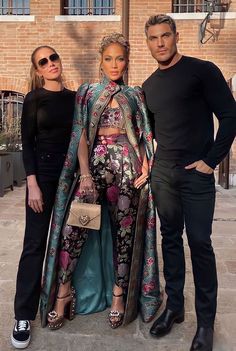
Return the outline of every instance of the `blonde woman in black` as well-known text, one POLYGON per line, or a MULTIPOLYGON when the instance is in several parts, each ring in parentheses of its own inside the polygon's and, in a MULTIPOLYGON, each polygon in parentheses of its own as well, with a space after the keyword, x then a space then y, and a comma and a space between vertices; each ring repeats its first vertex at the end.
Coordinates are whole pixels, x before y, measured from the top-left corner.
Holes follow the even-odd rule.
POLYGON ((17 277, 15 301, 15 325, 11 337, 12 345, 16 348, 24 348, 28 346, 30 341, 30 321, 35 319, 37 313, 41 286, 41 278, 49 225, 58 182, 70 139, 73 115, 75 93, 65 88, 62 81, 62 65, 60 57, 54 49, 48 46, 41 46, 34 50, 31 57, 32 64, 31 71, 31 91, 26 95, 23 106, 22 119, 22 135, 23 159, 27 177, 26 200, 26 223, 23 249, 20 260, 17 277))

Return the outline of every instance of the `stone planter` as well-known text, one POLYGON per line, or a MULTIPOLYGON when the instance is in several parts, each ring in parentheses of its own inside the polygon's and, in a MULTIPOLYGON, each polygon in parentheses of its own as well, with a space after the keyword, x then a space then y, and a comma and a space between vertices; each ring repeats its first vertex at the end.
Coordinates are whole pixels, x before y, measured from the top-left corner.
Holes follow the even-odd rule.
POLYGON ((13 189, 13 160, 11 154, 10 154, 6 152, 0 152, 0 197, 3 197, 4 195, 4 189, 10 187, 12 191, 13 189))
POLYGON ((13 152, 7 152, 12 155, 13 163, 13 180, 17 187, 22 185, 22 179, 23 181, 26 177, 25 171, 22 158, 22 151, 17 151, 13 152))

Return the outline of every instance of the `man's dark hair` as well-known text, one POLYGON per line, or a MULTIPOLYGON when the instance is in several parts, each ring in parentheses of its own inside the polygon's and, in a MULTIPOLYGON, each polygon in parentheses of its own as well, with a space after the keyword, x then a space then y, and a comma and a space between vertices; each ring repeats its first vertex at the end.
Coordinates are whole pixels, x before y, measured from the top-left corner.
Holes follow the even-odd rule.
POLYGON ((174 20, 170 16, 163 14, 157 14, 159 15, 154 15, 150 16, 148 20, 145 24, 145 33, 147 37, 148 28, 151 26, 155 26, 153 25, 165 23, 169 25, 174 34, 176 34, 176 24, 174 20))

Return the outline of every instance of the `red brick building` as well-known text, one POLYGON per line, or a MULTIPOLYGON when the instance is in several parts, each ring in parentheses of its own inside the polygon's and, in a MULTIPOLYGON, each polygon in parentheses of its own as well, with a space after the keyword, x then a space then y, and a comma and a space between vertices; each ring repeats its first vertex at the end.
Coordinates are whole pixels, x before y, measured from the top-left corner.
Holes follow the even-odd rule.
MULTIPOLYGON (((157 67, 156 63, 147 50, 144 31, 144 23, 150 15, 158 13, 167 13, 176 19, 178 30, 180 34, 179 51, 184 54, 212 61, 219 66, 227 80, 232 79, 236 72, 236 1, 219 0, 216 5, 216 0, 156 0, 118 0, 114 1, 108 0, 65 0, 8 0, 0 3, 0 31, 1 35, 0 48, 0 91, 5 92, 10 91, 25 94, 28 88, 28 77, 30 65, 30 55, 34 48, 40 45, 47 44, 56 48, 63 60, 65 82, 67 86, 77 90, 78 85, 84 81, 94 81, 98 79, 98 69, 99 63, 98 44, 103 36, 114 31, 125 32, 129 37, 131 45, 131 52, 129 72, 129 85, 140 85, 157 67), (206 27, 205 36, 201 37, 204 44, 200 43, 200 26, 209 11, 214 10, 206 27), (218 4, 222 1, 222 6, 218 4)), ((236 185, 236 142, 230 153, 230 183, 236 185)), ((3 97, 2 93, 1 103, 3 106, 3 97)), ((2 112, 0 118, 4 117, 2 112)))

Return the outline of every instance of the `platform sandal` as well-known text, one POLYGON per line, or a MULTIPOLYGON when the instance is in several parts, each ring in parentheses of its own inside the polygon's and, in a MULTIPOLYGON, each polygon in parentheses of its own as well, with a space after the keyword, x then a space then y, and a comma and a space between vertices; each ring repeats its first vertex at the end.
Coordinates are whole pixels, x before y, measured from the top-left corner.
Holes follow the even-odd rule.
MULTIPOLYGON (((117 328, 122 325, 124 317, 124 313, 117 310, 111 310, 109 313, 108 318, 110 327, 114 329, 117 328)), ((116 297, 120 297, 124 296, 124 293, 117 295, 113 292, 113 296, 116 297)))
POLYGON ((74 319, 75 313, 76 300, 75 295, 75 290, 72 286, 71 291, 68 295, 61 297, 58 296, 57 299, 61 301, 65 300, 64 310, 64 314, 60 316, 59 317, 58 313, 54 310, 48 313, 48 326, 50 330, 55 330, 59 329, 63 326, 65 317, 66 318, 70 320, 74 319))

